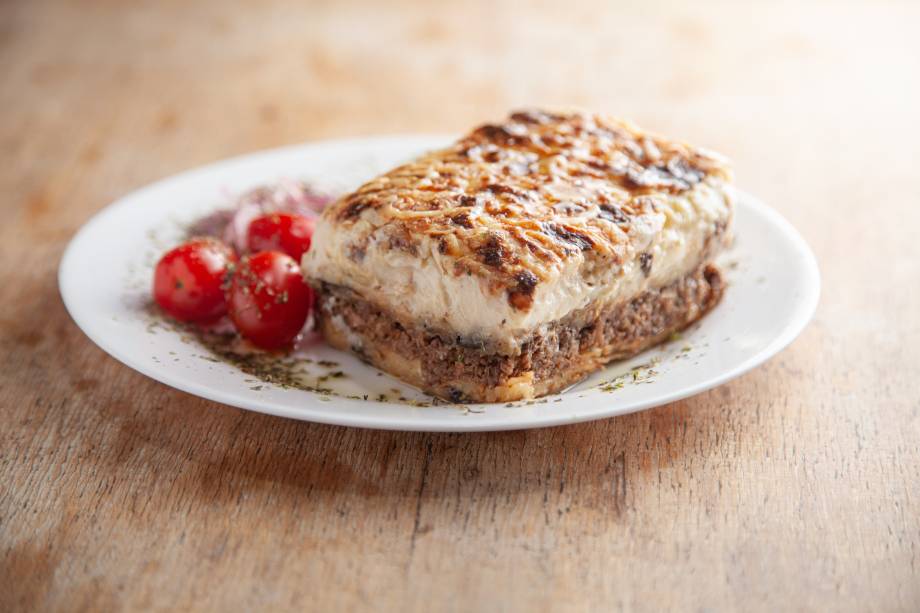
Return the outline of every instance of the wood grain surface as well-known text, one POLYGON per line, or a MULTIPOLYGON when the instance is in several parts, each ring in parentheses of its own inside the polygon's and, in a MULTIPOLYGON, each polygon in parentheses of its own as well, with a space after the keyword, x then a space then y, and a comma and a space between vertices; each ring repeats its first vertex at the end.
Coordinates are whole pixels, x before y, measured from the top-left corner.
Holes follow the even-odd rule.
POLYGON ((150 2, 5 0, 0 5, 0 413, 0 610, 270 610, 519 611, 575 610, 920 611, 920 143, 920 4, 890 2, 716 3, 500 2, 150 2), (644 126, 722 151, 735 160, 739 185, 775 206, 801 231, 818 255, 824 281, 816 320, 789 349, 748 375, 700 396, 630 416, 553 429, 480 435, 386 433, 315 425, 254 414, 207 402, 155 383, 114 361, 90 342, 68 318, 58 294, 55 271, 69 236, 106 203, 154 179, 237 153, 319 138, 406 132, 451 132, 532 105, 576 105, 628 116, 644 126))

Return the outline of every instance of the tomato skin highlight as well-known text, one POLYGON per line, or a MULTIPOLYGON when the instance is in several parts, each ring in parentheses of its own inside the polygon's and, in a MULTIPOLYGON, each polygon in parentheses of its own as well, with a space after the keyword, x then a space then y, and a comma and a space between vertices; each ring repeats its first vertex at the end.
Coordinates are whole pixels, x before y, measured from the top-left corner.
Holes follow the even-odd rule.
POLYGON ((279 251, 287 254, 299 263, 303 255, 310 249, 315 223, 313 219, 299 215, 288 213, 272 213, 256 218, 250 223, 247 233, 247 246, 251 252, 256 253, 263 251, 279 251))
POLYGON ((230 318, 241 335, 259 347, 266 349, 278 349, 290 346, 303 328, 311 309, 313 301, 313 292, 303 279, 300 267, 295 260, 288 255, 277 251, 266 251, 243 257, 233 274, 227 293, 227 300, 230 318))
POLYGON ((183 322, 210 323, 218 319, 227 312, 227 307, 223 285, 229 271, 236 262, 236 255, 230 247, 216 239, 203 238, 192 240, 169 251, 161 257, 154 271, 153 292, 155 301, 170 316, 183 322))

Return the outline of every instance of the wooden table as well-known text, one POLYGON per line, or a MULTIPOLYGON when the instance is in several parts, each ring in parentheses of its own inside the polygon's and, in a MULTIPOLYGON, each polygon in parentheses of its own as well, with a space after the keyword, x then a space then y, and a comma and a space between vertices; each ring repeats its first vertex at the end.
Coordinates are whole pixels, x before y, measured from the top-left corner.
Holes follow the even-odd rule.
POLYGON ((5 222, 0 225, 0 610, 196 609, 433 610, 920 610, 920 53, 920 7, 916 3, 670 4, 608 6, 606 2, 544 3, 529 9, 510 3, 307 3, 278 2, 8 2, 0 4, 0 191, 5 222), (95 347, 69 320, 58 295, 55 272, 63 248, 76 229, 111 200, 152 180, 213 160, 261 148, 320 138, 381 133, 458 131, 522 105, 575 105, 627 115, 642 125, 723 151, 735 159, 739 184, 772 204, 796 225, 819 256, 823 296, 815 321, 792 346, 760 369, 699 397, 621 418, 545 430, 475 435, 389 433, 313 425, 235 410, 171 390, 126 368, 95 347))

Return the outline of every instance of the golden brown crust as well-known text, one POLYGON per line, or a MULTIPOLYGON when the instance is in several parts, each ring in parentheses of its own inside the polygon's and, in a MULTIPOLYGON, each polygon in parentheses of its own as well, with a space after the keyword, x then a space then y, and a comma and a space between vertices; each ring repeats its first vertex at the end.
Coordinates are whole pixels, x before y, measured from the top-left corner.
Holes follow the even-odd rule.
MULTIPOLYGON (((501 123, 481 126, 451 146, 429 154, 374 179, 326 209, 326 219, 344 227, 371 218, 375 227, 386 226, 387 248, 414 255, 420 238, 437 240, 439 253, 452 259, 454 275, 475 275, 483 279, 492 293, 505 292, 510 306, 522 312, 531 307, 536 286, 577 252, 595 267, 620 264, 627 255, 627 244, 638 220, 657 210, 656 197, 685 193, 707 178, 729 179, 725 162, 710 153, 648 134, 621 120, 580 113, 559 114, 533 111, 515 113, 501 123)), ((364 252, 360 243, 351 245, 348 256, 359 260, 364 252)))

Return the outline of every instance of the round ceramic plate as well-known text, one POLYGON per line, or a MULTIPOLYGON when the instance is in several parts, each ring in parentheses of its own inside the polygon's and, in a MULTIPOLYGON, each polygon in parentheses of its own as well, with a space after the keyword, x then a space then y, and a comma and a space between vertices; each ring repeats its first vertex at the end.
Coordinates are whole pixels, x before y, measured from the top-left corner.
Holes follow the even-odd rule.
POLYGON ((736 246, 721 259, 730 285, 721 303, 700 322, 667 343, 627 361, 614 363, 563 393, 531 401, 502 404, 442 404, 351 357, 314 341, 283 360, 287 368, 296 368, 296 387, 268 382, 216 356, 194 336, 158 323, 150 308, 149 290, 153 267, 161 252, 182 240, 184 226, 208 213, 232 205, 233 197, 253 187, 285 179, 303 179, 331 192, 342 192, 395 165, 448 142, 448 138, 408 136, 321 142, 269 151, 223 161, 155 183, 117 201, 90 220, 72 240, 61 262, 58 279, 65 305, 79 327, 104 350, 128 366, 167 385, 224 404, 285 417, 341 425, 389 429, 437 431, 482 431, 549 426, 605 418, 661 405, 713 388, 759 365, 789 344, 805 327, 817 305, 820 281, 815 259, 799 234, 779 214, 750 196, 739 193, 735 222, 736 246))

